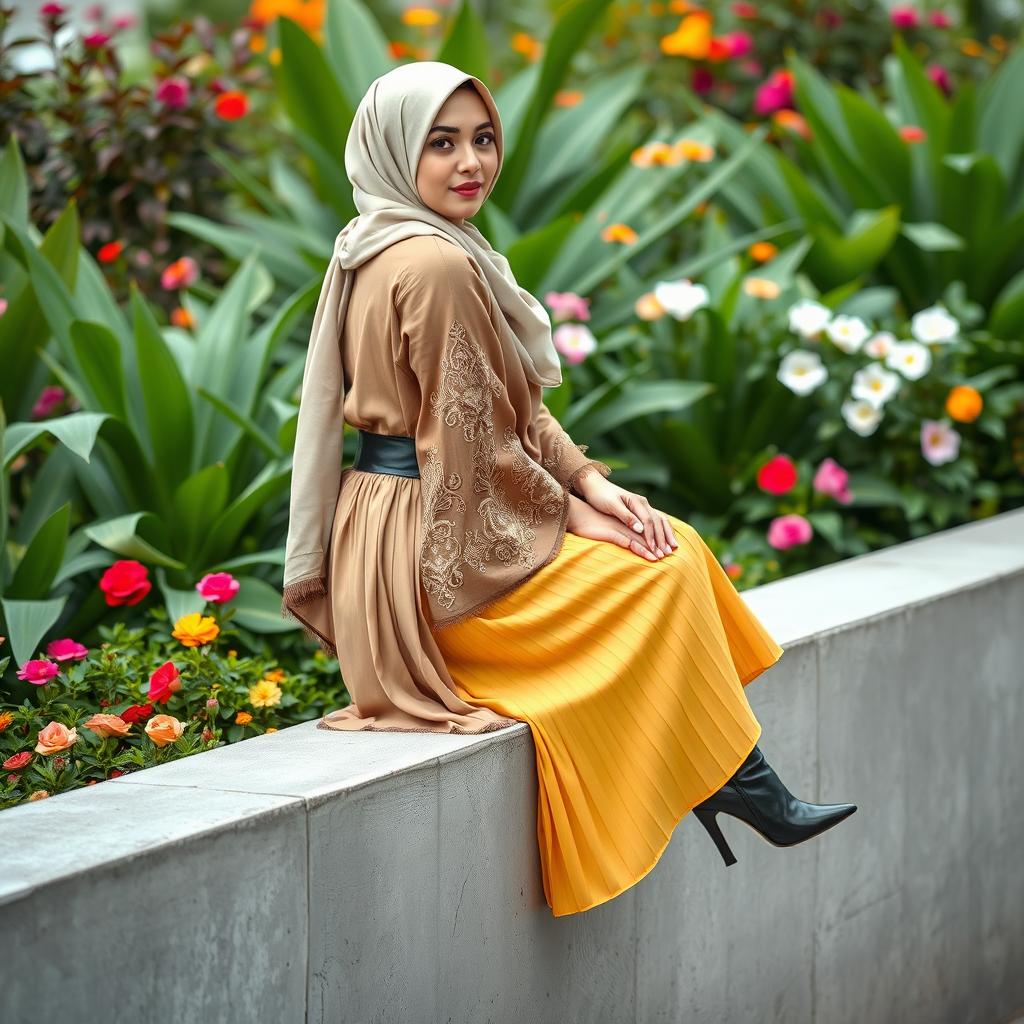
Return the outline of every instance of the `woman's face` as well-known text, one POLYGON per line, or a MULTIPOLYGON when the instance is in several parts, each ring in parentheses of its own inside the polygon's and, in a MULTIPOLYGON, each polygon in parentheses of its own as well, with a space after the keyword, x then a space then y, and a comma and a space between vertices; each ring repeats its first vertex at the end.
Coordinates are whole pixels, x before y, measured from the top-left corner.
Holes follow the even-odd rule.
POLYGON ((457 223, 476 214, 480 208, 498 168, 498 155, 495 136, 487 107, 476 91, 457 89, 446 101, 439 111, 422 151, 417 168, 416 186, 422 202, 433 211, 457 223), (475 191, 464 195, 453 189, 474 181, 482 183, 475 191))

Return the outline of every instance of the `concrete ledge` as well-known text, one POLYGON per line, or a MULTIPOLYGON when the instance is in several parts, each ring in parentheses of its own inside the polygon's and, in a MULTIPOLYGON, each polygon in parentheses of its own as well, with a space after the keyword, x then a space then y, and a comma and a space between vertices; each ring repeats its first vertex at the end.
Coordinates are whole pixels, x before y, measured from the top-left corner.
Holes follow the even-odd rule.
POLYGON ((694 817, 685 817, 659 864, 635 887, 586 914, 554 919, 544 902, 535 847, 536 771, 529 725, 476 737, 326 732, 311 722, 0 814, 0 925, 6 938, 0 1007, 3 1024, 36 1024, 45 1017, 118 1022, 488 1022, 805 1022, 1005 1022, 1024 1011, 1024 816, 1024 510, 948 531, 743 592, 787 654, 746 691, 765 730, 759 745, 792 791, 808 799, 858 802, 860 811, 840 828, 792 850, 777 850, 739 822, 721 818, 739 862, 727 869, 694 817))

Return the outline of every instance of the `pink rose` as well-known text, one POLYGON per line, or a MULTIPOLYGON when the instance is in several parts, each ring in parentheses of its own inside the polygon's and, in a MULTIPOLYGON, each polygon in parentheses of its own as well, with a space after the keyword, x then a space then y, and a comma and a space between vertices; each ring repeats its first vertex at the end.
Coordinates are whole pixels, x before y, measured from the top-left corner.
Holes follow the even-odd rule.
POLYGON ((890 18, 891 22, 896 28, 905 29, 913 28, 917 26, 919 22, 919 18, 918 11, 914 7, 907 5, 893 7, 890 12, 890 18))
POLYGON ((214 603, 225 603, 231 600, 238 594, 240 587, 239 581, 229 573, 225 572, 205 574, 195 588, 205 600, 214 603))
POLYGON ((44 659, 28 660, 17 673, 18 678, 36 685, 43 685, 59 673, 60 668, 57 663, 44 659))
POLYGON ((47 654, 59 662, 71 660, 82 660, 88 656, 88 648, 68 637, 50 642, 47 646, 47 654))
POLYGON ((794 546, 807 543, 813 535, 813 530, 809 521, 804 517, 798 514, 788 514, 774 518, 769 525, 767 536, 768 543, 778 550, 785 550, 794 546))
POLYGON ((792 108, 794 96, 794 82, 792 73, 784 69, 778 69, 770 75, 768 79, 759 86, 755 94, 754 107, 755 113, 762 115, 769 114, 784 108, 792 108))
POLYGON ((187 78, 179 75, 161 80, 154 91, 154 96, 156 100, 173 109, 180 109, 187 106, 190 93, 190 84, 187 78))
POLYGON ((853 496, 848 487, 848 472, 841 467, 836 461, 829 456, 819 466, 812 483, 814 490, 820 493, 827 495, 844 504, 848 504, 853 501, 853 496))

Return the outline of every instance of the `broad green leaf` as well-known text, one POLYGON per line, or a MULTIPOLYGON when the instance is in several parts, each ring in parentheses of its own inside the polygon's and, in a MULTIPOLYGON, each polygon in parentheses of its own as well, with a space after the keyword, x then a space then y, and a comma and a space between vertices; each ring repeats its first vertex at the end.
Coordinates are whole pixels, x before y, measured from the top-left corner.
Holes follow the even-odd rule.
POLYGON ((842 235, 824 224, 811 225, 810 233, 814 239, 814 245, 807 257, 807 263, 816 282, 824 289, 835 287, 874 268, 891 247, 900 229, 899 209, 895 205, 879 210, 858 211, 852 218, 846 234, 842 235))
POLYGON ((67 596, 43 600, 17 600, 0 596, 0 600, 14 658, 19 667, 23 667, 26 662, 35 658, 39 652, 39 646, 43 638, 59 619, 67 601, 67 596))
POLYGON ((176 550, 181 551, 186 562, 192 563, 205 540, 206 533, 225 508, 229 497, 229 475, 223 463, 218 462, 204 467, 182 482, 173 495, 170 522, 176 550))
MULTIPOLYGON (((462 0, 455 15, 450 21, 448 31, 434 60, 447 63, 484 82, 490 77, 491 67, 490 46, 484 21, 477 13, 469 0, 462 0)), ((506 124, 502 116, 503 129, 506 124)), ((506 146, 511 140, 505 139, 506 146)))
POLYGON ((151 512, 136 512, 129 514, 94 522, 83 528, 88 537, 101 547, 127 558, 175 569, 186 569, 185 563, 166 554, 140 535, 139 531, 144 527, 155 532, 166 533, 163 524, 151 512))
POLYGON ((927 252, 962 250, 965 244, 964 239, 939 223, 903 223, 900 230, 902 234, 908 238, 919 248, 927 252))
POLYGON ((8 597, 25 600, 42 600, 47 599, 63 560, 69 529, 71 503, 66 501, 46 521, 35 534, 30 542, 6 591, 8 597))
POLYGON ((327 55, 334 73, 354 110, 371 83, 397 66, 397 62, 391 57, 387 38, 371 11, 359 0, 328 0, 325 29, 327 55))
POLYGON ((280 633, 292 631, 297 626, 294 622, 283 618, 281 614, 281 595, 279 591, 261 579, 250 577, 239 578, 240 589, 231 605, 235 612, 233 620, 240 625, 259 633, 280 633))
POLYGON ((52 419, 34 422, 21 422, 10 425, 5 432, 3 460, 5 471, 17 456, 34 444, 48 432, 88 464, 100 427, 110 418, 108 413, 76 412, 52 419))

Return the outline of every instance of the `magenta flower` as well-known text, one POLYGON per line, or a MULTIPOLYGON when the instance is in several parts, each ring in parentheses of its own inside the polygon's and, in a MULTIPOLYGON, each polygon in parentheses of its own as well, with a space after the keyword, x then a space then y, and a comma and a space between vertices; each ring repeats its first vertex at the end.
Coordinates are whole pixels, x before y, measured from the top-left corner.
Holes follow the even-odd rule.
POLYGON ((133 27, 137 21, 135 15, 128 13, 123 13, 112 18, 111 23, 112 27, 118 30, 122 30, 133 27))
POLYGON ((901 29, 908 29, 916 27, 919 22, 919 15, 917 9, 908 5, 900 5, 892 8, 890 12, 890 20, 894 27, 901 29))
POLYGON ((762 115, 770 114, 784 108, 792 108, 794 95, 793 89, 794 85, 792 73, 784 69, 778 69, 771 74, 768 79, 759 86, 755 94, 754 107, 755 113, 762 115))
POLYGON ((0 316, 2 316, 6 311, 8 307, 8 300, 5 298, 0 298, 0 316))
POLYGON ((819 466, 812 481, 812 485, 815 491, 831 497, 842 504, 849 504, 854 498, 848 487, 848 472, 844 469, 831 457, 827 457, 819 466))
POLYGON ((45 17, 55 17, 59 16, 65 12, 67 8, 63 5, 59 3, 45 3, 39 8, 39 14, 45 17))
POLYGON ((743 31, 728 32, 720 38, 727 48, 729 57, 734 58, 745 57, 754 50, 754 40, 750 33, 743 31))
POLYGON ((66 399, 66 393, 62 387, 50 385, 43 388, 30 414, 32 419, 45 419, 66 399))
POLYGON ((952 20, 949 14, 943 11, 936 10, 928 13, 928 21, 934 27, 942 29, 947 29, 952 27, 952 20))
POLYGON ((233 599, 240 590, 240 582, 228 572, 219 572, 205 575, 196 586, 197 590, 205 600, 214 603, 225 603, 233 599))
POLYGON ((81 644, 69 638, 64 638, 50 642, 47 646, 47 654, 59 662, 71 660, 80 661, 88 656, 88 648, 81 644))
POLYGON ((951 77, 947 69, 941 65, 933 63, 929 65, 926 69, 928 76, 934 83, 946 96, 950 96, 953 90, 951 77))
POLYGON ((555 322, 571 319, 586 321, 590 319, 589 305, 590 299, 582 297, 572 292, 561 293, 552 291, 545 294, 544 301, 553 312, 555 322))
POLYGON ((769 525, 767 536, 768 543, 778 550, 785 550, 791 547, 807 543, 813 535, 813 530, 809 521, 804 517, 798 514, 788 514, 774 518, 769 525))
POLYGON ((83 36, 83 42, 87 47, 94 48, 99 48, 104 46, 110 41, 111 37, 108 33, 97 31, 83 36))
POLYGON ((173 76, 160 81, 154 92, 155 99, 171 109, 180 109, 187 106, 190 93, 190 84, 187 78, 180 76, 173 76))
POLYGON ((34 685, 44 685, 60 672, 60 667, 57 663, 44 659, 34 659, 26 662, 22 668, 18 670, 17 677, 34 685))
POLYGON ((711 71, 705 67, 701 66, 695 66, 691 73, 691 87, 697 95, 704 95, 711 91, 715 84, 715 80, 711 71))

